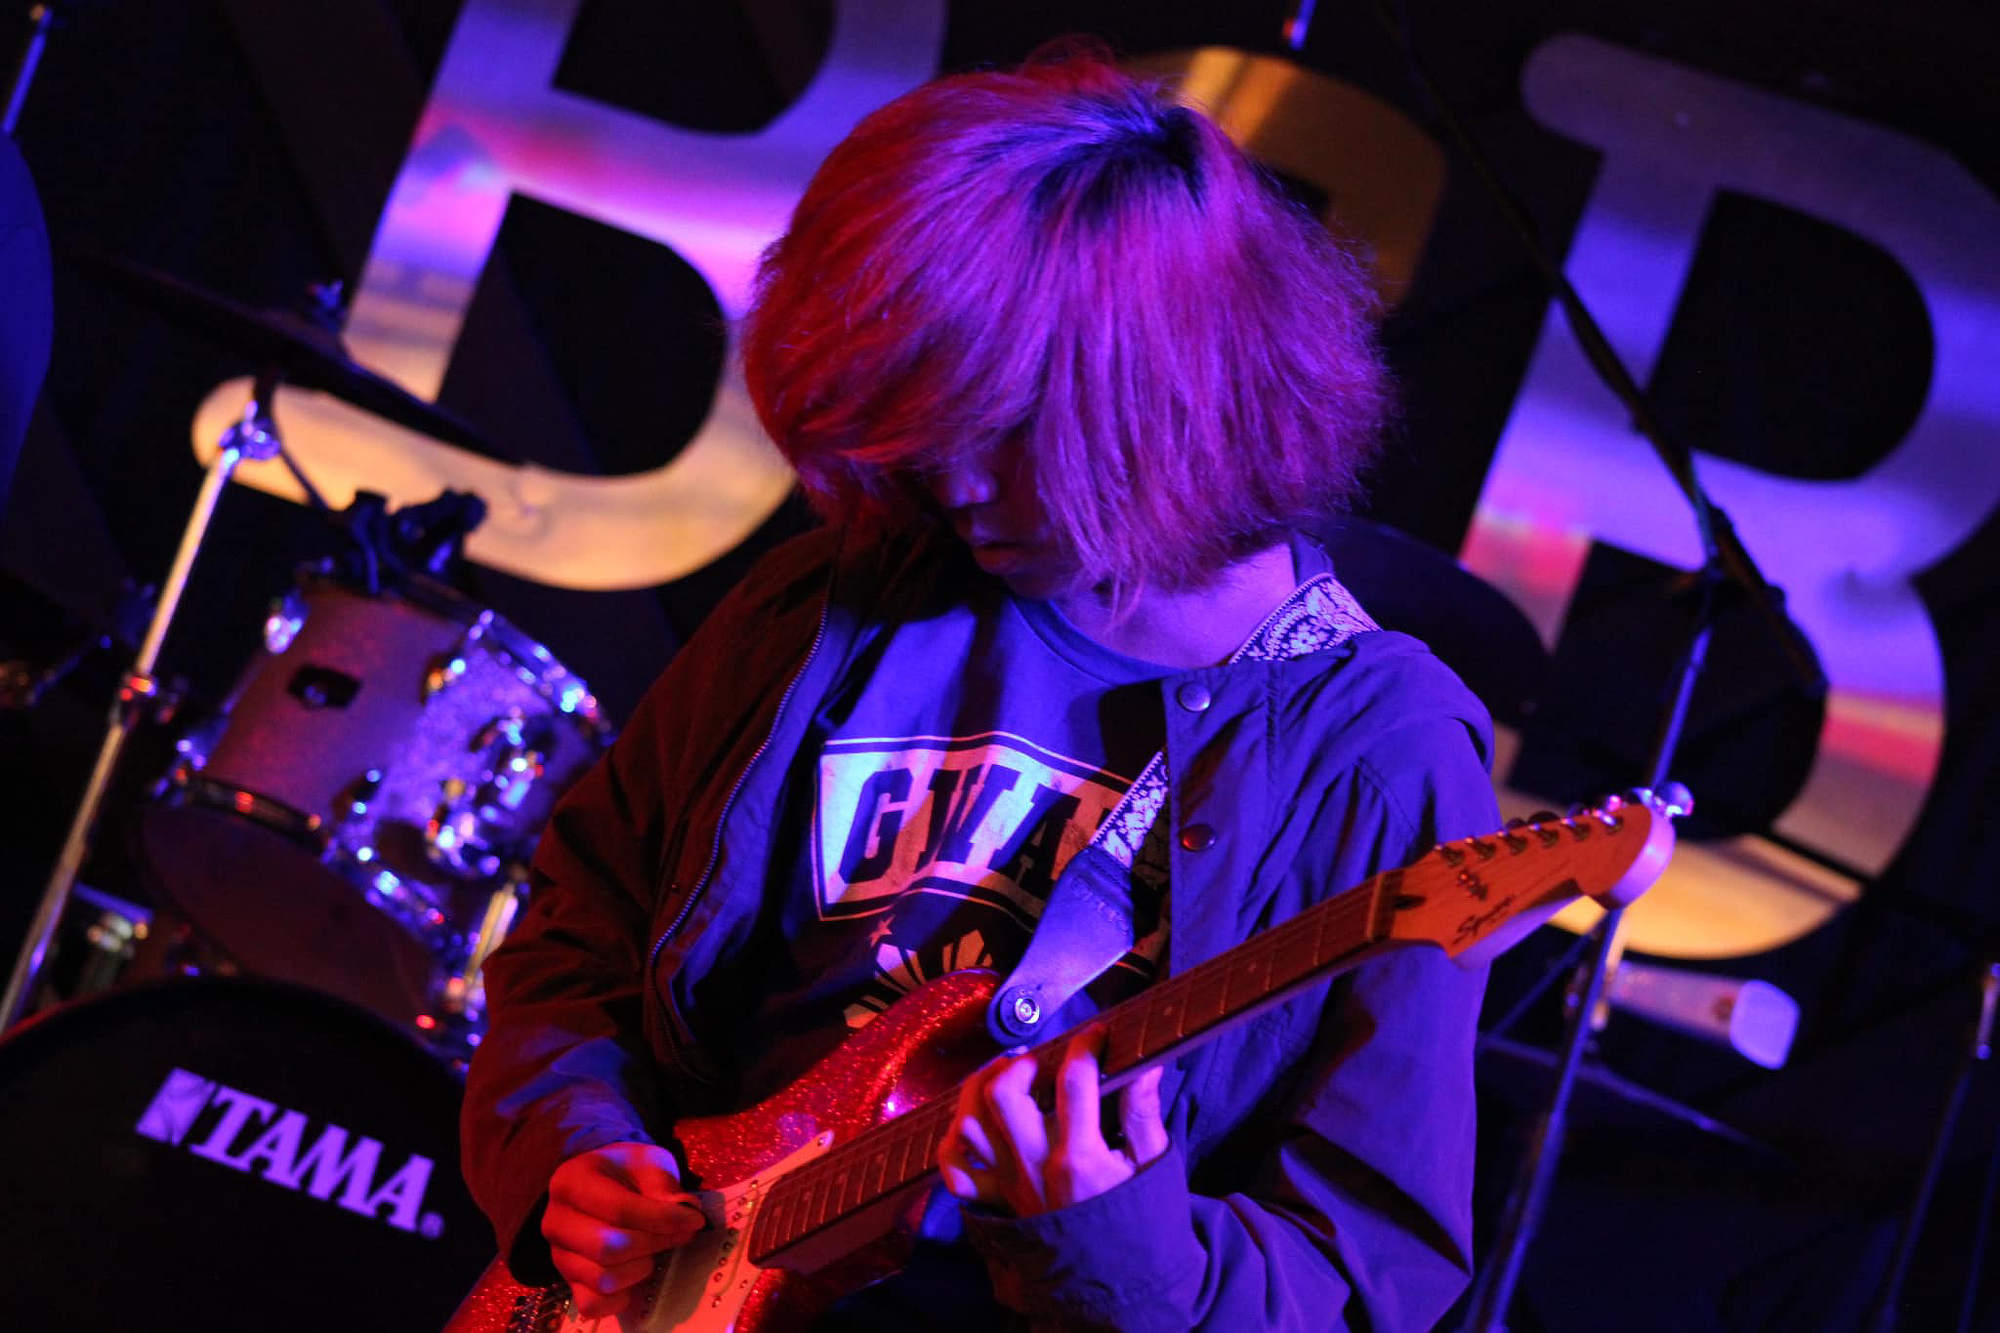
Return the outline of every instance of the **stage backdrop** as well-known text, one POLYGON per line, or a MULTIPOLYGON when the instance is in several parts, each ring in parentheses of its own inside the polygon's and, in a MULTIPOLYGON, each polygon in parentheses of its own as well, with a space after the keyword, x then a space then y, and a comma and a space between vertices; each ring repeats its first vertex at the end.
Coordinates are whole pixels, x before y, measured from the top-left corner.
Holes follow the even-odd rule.
MULTIPOLYGON (((1015 61, 1055 35, 1092 32, 1208 110, 1310 206, 1369 245, 1391 314, 1384 332, 1404 402, 1371 510, 1499 587, 1552 657, 1532 699, 1488 700, 1513 716, 1500 776, 1526 806, 1639 772, 1685 631, 1697 528, 1669 473, 1589 366, 1504 209, 1413 74, 1421 62, 1566 273, 1771 582, 1825 686, 1802 682, 1758 615, 1733 606, 1694 704, 1680 775, 1713 799, 1668 882, 1634 915, 1634 948, 1782 982, 1807 1005, 1796 1071, 1959 983, 1996 931, 1994 792, 2000 791, 2000 559, 2000 151, 1992 146, 1994 19, 1966 4, 1799 0, 1776 4, 1320 5, 1303 51, 1283 45, 1284 3, 948 5, 944 0, 763 0, 665 7, 640 0, 353 0, 315 6, 216 0, 184 6, 83 5, 52 44, 20 126, 57 250, 114 253, 258 306, 295 305, 309 283, 342 282, 355 358, 482 428, 490 454, 438 443, 318 394, 284 390, 277 417, 303 469, 337 506, 364 489, 408 505, 451 487, 479 492, 491 513, 470 541, 475 595, 548 645, 619 717, 756 553, 810 522, 747 405, 731 340, 756 264, 824 152, 867 110, 938 72, 1015 61)), ((58 265, 56 357, 0 538, 25 655, 113 612, 121 580, 159 580, 216 439, 245 398, 247 361, 58 265)), ((223 694, 297 563, 334 547, 282 467, 251 464, 226 500, 166 659, 198 712, 223 694)), ((100 707, 85 671, 52 707, 71 723, 15 728, 37 782, 6 908, 24 917, 100 707)), ((1761 1094, 1762 1078, 1672 1048, 1685 1096, 1761 1094)))

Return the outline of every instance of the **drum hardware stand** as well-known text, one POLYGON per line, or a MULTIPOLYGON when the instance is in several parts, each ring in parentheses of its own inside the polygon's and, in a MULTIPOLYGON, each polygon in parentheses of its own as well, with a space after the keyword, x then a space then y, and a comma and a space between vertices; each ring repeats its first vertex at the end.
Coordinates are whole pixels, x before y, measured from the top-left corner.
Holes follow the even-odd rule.
POLYGON ((154 670, 197 555, 223 491, 238 464, 246 458, 259 462, 284 455, 282 443, 268 409, 276 390, 276 373, 261 374, 239 420, 223 433, 216 456, 209 465, 142 642, 110 708, 106 734, 35 917, 20 950, 0 1006, 0 1033, 23 1017, 90 845, 90 841, 120 753, 141 719, 153 712, 162 692, 154 670))
POLYGON ((3 114, 0 118, 0 132, 13 136, 28 92, 34 79, 51 31, 59 23, 58 5, 51 3, 37 3, 29 11, 27 17, 31 27, 29 37, 13 75, 3 114))
POLYGON ((467 946, 463 964, 445 980, 437 995, 437 1014, 420 1017, 417 1025, 446 1047, 456 1047, 468 1052, 477 1045, 485 1008, 482 970, 485 960, 504 939, 527 898, 529 886, 525 867, 517 863, 509 868, 502 882, 489 895, 479 928, 467 946))
MULTIPOLYGON (((1863 1324, 1868 1333, 1891 1333, 1896 1328, 1902 1289, 1930 1208, 1937 1181, 1941 1175, 1967 1091, 1978 1064, 1992 1058, 1996 1012, 2000 1010, 2000 957, 1989 954, 1979 969, 1980 1005, 1938 1120, 1927 1158, 1903 1217, 1894 1257, 1863 1324)), ((1957 1327, 1966 1330, 1975 1311, 1982 1270, 1984 1231, 1974 1246, 1957 1327)), ((1990 1204, 1993 1173, 2000 1168, 2000 1144, 1996 1144, 1996 1160, 1988 1164, 1988 1194, 1980 1212, 1983 1227, 1990 1204)))

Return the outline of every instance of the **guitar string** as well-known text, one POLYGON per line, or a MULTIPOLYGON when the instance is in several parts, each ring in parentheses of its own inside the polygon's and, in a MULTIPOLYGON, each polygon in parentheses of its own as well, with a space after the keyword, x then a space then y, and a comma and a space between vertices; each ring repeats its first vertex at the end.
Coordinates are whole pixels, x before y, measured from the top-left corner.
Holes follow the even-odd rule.
MULTIPOLYGON (((1423 874, 1428 858, 1372 879, 1268 929, 1242 945, 1163 982, 1108 1011, 1100 1020, 1106 1030, 1106 1077, 1112 1077, 1225 1019, 1244 1005, 1231 1003, 1231 986, 1261 967, 1264 971, 1249 1000, 1262 999, 1378 940, 1367 928, 1385 887, 1407 888, 1407 880, 1423 874), (1284 955, 1307 934, 1314 937, 1304 960, 1279 971, 1284 955), (1175 1014, 1173 1032, 1156 1046, 1149 1025, 1162 1014, 1175 1014), (1326 936, 1337 927, 1344 939, 1330 951, 1326 936), (1358 940, 1350 934, 1360 916, 1358 940), (1190 1031, 1189 1018, 1202 1014, 1190 1031), (1220 991, 1203 993, 1214 982, 1220 991)), ((784 1225, 765 1252, 782 1248, 840 1216, 915 1182, 930 1171, 956 1105, 958 1086, 931 1101, 792 1171, 771 1186, 766 1209, 753 1226, 752 1244, 782 1218, 784 1225), (842 1188, 817 1194, 858 1150, 861 1167, 845 1178, 857 1187, 851 1204, 842 1188), (865 1185, 870 1164, 882 1164, 880 1182, 873 1188, 865 1185), (887 1154, 900 1146, 903 1165, 891 1172, 887 1154), (909 1149, 922 1141, 914 1171, 909 1164, 909 1149)), ((1566 831, 1574 844, 1588 837, 1588 816, 1610 824, 1599 811, 1584 816, 1527 825, 1491 839, 1474 836, 1441 845, 1440 851, 1505 847, 1510 859, 1526 849, 1516 842, 1520 833, 1566 831)), ((1045 1059, 1056 1042, 1037 1049, 1045 1059)), ((1427 869, 1442 874, 1450 861, 1427 869)))
MULTIPOLYGON (((1230 983, 1266 964, 1256 998, 1269 991, 1275 969, 1267 965, 1307 933, 1316 936, 1308 964, 1291 970, 1276 983, 1280 986, 1369 943, 1364 927, 1374 908, 1373 880, 1273 927, 1242 946, 1163 982, 1109 1011, 1101 1020, 1107 1031, 1106 1075, 1113 1077, 1157 1051, 1192 1034, 1185 1024, 1191 1014, 1208 1014, 1194 1031, 1221 1020, 1233 1009, 1230 983), (1323 935, 1337 923, 1351 935, 1358 916, 1362 935, 1330 956, 1322 956, 1323 935), (1174 1030, 1157 1048, 1148 1043, 1150 1021, 1162 1012, 1177 1014, 1174 1030), (1138 1050, 1124 1051, 1136 1023, 1138 1050), (1217 981, 1221 989, 1211 996, 1201 992, 1217 981)), ((927 1173, 957 1105, 957 1087, 870 1132, 876 1143, 863 1149, 864 1139, 802 1165, 771 1186, 765 1218, 774 1225, 784 1218, 783 1234, 773 1237, 773 1249, 786 1245, 848 1211, 912 1183, 927 1173), (840 1189, 814 1193, 844 1169, 844 1161, 860 1150, 862 1166, 848 1178, 865 1182, 868 1163, 915 1139, 925 1140, 921 1169, 897 1172, 895 1182, 872 1190, 862 1187, 851 1204, 840 1189), (780 1204, 805 1201, 780 1213, 780 1204)), ((753 1224, 753 1242, 765 1224, 753 1224)))

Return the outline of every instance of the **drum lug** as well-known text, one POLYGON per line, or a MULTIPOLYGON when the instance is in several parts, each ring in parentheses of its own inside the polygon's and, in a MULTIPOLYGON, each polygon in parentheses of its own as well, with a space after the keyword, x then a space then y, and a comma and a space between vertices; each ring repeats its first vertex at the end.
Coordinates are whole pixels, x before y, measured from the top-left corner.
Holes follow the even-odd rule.
POLYGON ((305 600, 298 591, 293 590, 272 601, 263 628, 264 641, 267 649, 273 655, 283 654, 304 627, 308 614, 305 600))
POLYGON ((432 899, 429 887, 376 864, 377 859, 374 847, 364 846, 351 853, 353 860, 363 868, 362 883, 367 900, 419 940, 436 940, 447 924, 443 909, 432 899))
MULTIPOLYGON (((447 801, 439 805, 425 827, 426 853, 431 862, 462 874, 483 877, 498 873, 503 859, 488 841, 484 823, 475 810, 458 808, 448 789, 447 801)), ((450 786, 460 786, 456 779, 450 786)))
POLYGON ((484 762, 475 783, 456 777, 443 783, 442 798, 425 827, 430 860, 463 873, 489 877, 499 870, 507 841, 536 782, 543 776, 553 744, 546 718, 530 720, 520 709, 511 709, 484 724, 468 742, 468 751, 483 755, 484 762))
POLYGON ((424 675, 423 697, 426 702, 432 699, 462 678, 469 668, 463 651, 437 657, 424 675))
POLYGON ((342 823, 352 823, 365 817, 384 780, 383 769, 372 767, 350 783, 336 796, 335 809, 342 823))

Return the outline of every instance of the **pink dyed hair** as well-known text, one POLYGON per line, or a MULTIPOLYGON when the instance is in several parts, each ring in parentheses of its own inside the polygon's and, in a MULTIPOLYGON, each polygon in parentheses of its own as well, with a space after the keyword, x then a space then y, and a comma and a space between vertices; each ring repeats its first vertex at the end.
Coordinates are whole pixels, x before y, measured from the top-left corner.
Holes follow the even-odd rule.
POLYGON ((928 510, 921 475, 1004 444, 1020 446, 1053 529, 1094 582, 1187 587, 1297 527, 1345 509, 1389 407, 1388 381, 1372 339, 1376 299, 1362 263, 1311 215, 1287 201, 1213 124, 1091 53, 938 79, 865 118, 818 168, 785 234, 765 254, 743 344, 746 380, 761 419, 828 520, 862 526, 907 524, 928 510))

